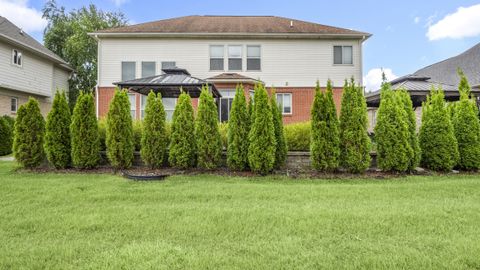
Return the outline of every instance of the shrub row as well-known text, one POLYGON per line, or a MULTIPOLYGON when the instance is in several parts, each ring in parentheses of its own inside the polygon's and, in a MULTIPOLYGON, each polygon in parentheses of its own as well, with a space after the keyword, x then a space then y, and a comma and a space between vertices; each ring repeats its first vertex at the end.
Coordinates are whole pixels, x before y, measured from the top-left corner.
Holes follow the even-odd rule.
POLYGON ((6 115, 1 117, 0 118, 0 156, 8 155, 12 153, 13 136, 14 132, 14 122, 15 120, 11 117, 6 115))

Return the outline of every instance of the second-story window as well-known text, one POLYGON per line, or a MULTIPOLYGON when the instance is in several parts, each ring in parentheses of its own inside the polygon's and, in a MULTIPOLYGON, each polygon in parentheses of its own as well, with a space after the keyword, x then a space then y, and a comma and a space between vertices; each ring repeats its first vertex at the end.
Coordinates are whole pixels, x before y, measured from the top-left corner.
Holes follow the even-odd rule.
POLYGON ((352 46, 334 46, 334 64, 343 65, 341 64, 349 65, 353 64, 353 51, 352 46))
POLYGON ((230 45, 232 46, 228 46, 228 69, 231 70, 237 70, 241 71, 242 69, 242 46, 240 45, 230 45))
POLYGON ((256 45, 248 45, 247 48, 247 70, 250 71, 257 71, 261 70, 261 51, 260 46, 256 45))
POLYGON ((134 62, 122 62, 122 73, 121 75, 122 81, 132 80, 136 78, 136 74, 135 69, 136 63, 134 62))
POLYGON ((210 46, 210 70, 215 71, 223 71, 224 69, 224 46, 222 45, 214 45, 210 46))
POLYGON ((155 76, 156 72, 155 64, 157 63, 153 62, 142 62, 142 78, 147 77, 155 76))
POLYGON ((164 61, 162 62, 161 63, 162 69, 175 68, 176 66, 176 62, 174 61, 164 61))
POLYGON ((22 66, 22 53, 19 51, 15 49, 13 49, 12 52, 12 64, 19 66, 22 66))

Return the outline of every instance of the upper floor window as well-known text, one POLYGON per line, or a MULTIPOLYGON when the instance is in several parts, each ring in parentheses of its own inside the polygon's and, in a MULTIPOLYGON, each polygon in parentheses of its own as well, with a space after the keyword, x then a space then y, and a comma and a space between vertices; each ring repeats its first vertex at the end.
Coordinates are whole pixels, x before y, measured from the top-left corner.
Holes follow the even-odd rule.
POLYGON ((174 61, 164 61, 161 63, 162 69, 175 68, 176 66, 176 62, 174 61))
POLYGON ((276 96, 278 106, 279 106, 282 113, 283 114, 291 114, 292 112, 292 94, 290 93, 277 93, 276 96))
POLYGON ((18 98, 16 97, 11 97, 11 111, 12 113, 16 113, 18 108, 18 98))
POLYGON ((334 46, 334 64, 353 64, 353 51, 352 46, 334 46))
POLYGON ((154 62, 142 62, 142 78, 147 77, 155 76, 156 72, 156 66, 155 68, 156 63, 154 62))
POLYGON ((13 49, 12 52, 12 62, 13 64, 18 66, 22 66, 22 53, 19 51, 15 49, 13 49))
POLYGON ((224 69, 224 46, 222 45, 214 45, 210 46, 210 70, 214 71, 215 70, 219 70, 223 71, 224 69))
POLYGON ((122 72, 121 76, 122 81, 132 80, 136 78, 136 74, 135 69, 136 63, 134 62, 122 62, 122 72))
POLYGON ((261 70, 261 47, 257 45, 248 45, 247 48, 247 70, 251 71, 258 70, 256 71, 261 70))
POLYGON ((133 120, 136 119, 136 95, 132 93, 133 94, 128 94, 129 97, 130 107, 131 116, 133 120))
POLYGON ((228 46, 228 69, 231 70, 242 70, 242 46, 240 45, 231 45, 233 46, 228 46))

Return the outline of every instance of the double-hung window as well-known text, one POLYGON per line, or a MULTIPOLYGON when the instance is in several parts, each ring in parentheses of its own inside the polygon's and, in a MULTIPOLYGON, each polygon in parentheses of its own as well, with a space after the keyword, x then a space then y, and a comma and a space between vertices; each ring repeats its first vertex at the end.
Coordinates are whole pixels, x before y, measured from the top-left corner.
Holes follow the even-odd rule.
POLYGON ((250 71, 257 71, 261 70, 261 47, 258 45, 248 45, 247 48, 247 70, 250 71))
POLYGON ((130 110, 132 119, 135 120, 136 118, 136 95, 134 94, 128 94, 129 98, 130 106, 130 110))
POLYGON ((276 96, 278 105, 282 114, 292 114, 292 94, 290 93, 277 93, 276 96))
POLYGON ((16 97, 11 97, 11 111, 12 113, 16 113, 18 108, 18 98, 16 97))
POLYGON ((142 120, 144 119, 145 115, 145 110, 147 103, 146 105, 147 101, 147 95, 141 95, 140 113, 140 116, 142 120))
POLYGON ((235 94, 235 90, 221 90, 219 91, 222 96, 220 99, 219 114, 219 118, 221 122, 225 122, 229 120, 230 111, 231 111, 232 104, 235 94))
POLYGON ((231 71, 241 71, 242 69, 242 46, 240 45, 232 45, 228 46, 228 70, 231 71))
POLYGON ((173 118, 173 115, 175 108, 177 100, 176 98, 162 98, 163 106, 164 104, 164 109, 166 113, 166 120, 170 122, 173 118))
POLYGON ((154 76, 156 75, 156 66, 155 68, 156 63, 154 62, 142 62, 142 78, 154 76))
POLYGON ((22 66, 22 53, 16 49, 13 49, 12 52, 12 64, 13 64, 17 66, 22 66))
POLYGON ((353 50, 352 46, 334 46, 334 64, 337 65, 349 65, 353 64, 353 50))
POLYGON ((211 45, 210 48, 210 70, 215 71, 223 71, 224 69, 224 46, 222 45, 211 45))
POLYGON ((121 75, 122 81, 132 80, 136 78, 136 74, 135 69, 136 63, 134 62, 122 62, 122 73, 121 75))

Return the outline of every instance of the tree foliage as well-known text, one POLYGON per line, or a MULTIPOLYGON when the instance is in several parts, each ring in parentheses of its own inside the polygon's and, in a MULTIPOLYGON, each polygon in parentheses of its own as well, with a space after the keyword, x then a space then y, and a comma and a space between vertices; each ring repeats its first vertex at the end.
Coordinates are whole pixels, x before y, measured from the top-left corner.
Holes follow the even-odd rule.
POLYGON ((166 115, 162 101, 161 93, 157 94, 150 92, 147 98, 147 102, 145 110, 145 116, 143 126, 143 130, 141 142, 141 156, 145 164, 151 168, 160 168, 165 162, 168 143, 168 138, 166 132, 166 115))
POLYGON ((248 166, 248 147, 249 143, 248 139, 248 135, 250 128, 250 113, 247 106, 243 85, 237 85, 236 89, 236 93, 232 103, 228 125, 228 136, 227 159, 227 164, 230 169, 235 170, 245 170, 248 166))
POLYGON ((427 99, 422 106, 422 124, 419 135, 420 146, 422 150, 422 157, 421 162, 422 166, 433 170, 442 171, 449 171, 456 165, 459 157, 457 140, 456 140, 453 127, 448 110, 445 103, 444 94, 441 88, 436 89, 432 85, 432 89, 427 99))
POLYGON ((8 155, 8 154, 12 153, 13 134, 13 130, 11 125, 5 117, 0 117, 0 156, 8 155))
POLYGON ((132 118, 130 112, 130 103, 127 90, 122 90, 116 89, 114 96, 111 102, 107 116, 106 141, 107 156, 112 166, 117 169, 123 169, 128 168, 132 165, 134 148, 133 133, 132 118))
POLYGON ((80 92, 72 114, 70 129, 71 135, 71 153, 73 166, 83 169, 95 168, 98 164, 99 160, 99 149, 100 151, 98 124, 95 111, 94 98, 92 93, 88 93, 80 92))
POLYGON ((287 147, 284 130, 282 112, 280 111, 278 103, 277 103, 275 90, 273 89, 271 92, 270 102, 270 106, 272 113, 275 138, 276 143, 274 168, 281 168, 285 164, 287 156, 287 147))
POLYGON ((60 169, 68 167, 71 163, 71 142, 70 133, 71 115, 70 110, 65 92, 56 92, 53 102, 52 108, 47 117, 46 125, 45 146, 45 150, 48 160, 55 168, 60 169))
POLYGON ((45 122, 40 110, 39 104, 37 100, 31 97, 30 97, 27 103, 21 106, 20 107, 17 112, 17 116, 15 124, 15 133, 13 146, 13 150, 15 158, 23 167, 32 168, 39 166, 44 159, 44 149, 43 149, 45 129, 45 122))
POLYGON ((182 92, 178 99, 178 101, 174 111, 171 129, 171 134, 169 150, 169 162, 171 166, 178 168, 190 168, 196 166, 196 161, 197 147, 195 135, 195 129, 194 112, 190 96, 186 93, 182 92))
POLYGON ((416 122, 416 116, 413 107, 411 98, 408 92, 404 89, 397 89, 396 92, 403 106, 404 110, 406 114, 408 127, 409 131, 409 143, 411 148, 413 152, 413 156, 411 157, 408 169, 409 171, 413 171, 417 167, 419 166, 421 158, 421 151, 417 134, 416 122))
POLYGON ((339 138, 338 121, 335 104, 333 98, 332 82, 328 80, 325 94, 320 90, 320 86, 317 80, 315 95, 311 111, 311 146, 310 146, 312 166, 316 169, 322 171, 333 171, 338 168, 340 151, 339 144, 339 138))
POLYGON ((249 147, 248 156, 250 169, 254 172, 264 174, 269 172, 274 168, 275 158, 276 144, 272 110, 271 110, 266 89, 262 84, 257 84, 255 87, 254 103, 252 112, 254 121, 251 126, 251 129, 249 133, 249 147))
POLYGON ((368 122, 365 97, 364 98, 362 87, 356 85, 353 77, 350 82, 345 81, 342 98, 340 118, 340 165, 348 171, 355 173, 362 173, 369 167, 371 159, 369 151, 370 147, 370 141, 367 132, 367 126, 368 122))

